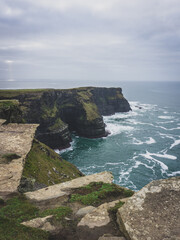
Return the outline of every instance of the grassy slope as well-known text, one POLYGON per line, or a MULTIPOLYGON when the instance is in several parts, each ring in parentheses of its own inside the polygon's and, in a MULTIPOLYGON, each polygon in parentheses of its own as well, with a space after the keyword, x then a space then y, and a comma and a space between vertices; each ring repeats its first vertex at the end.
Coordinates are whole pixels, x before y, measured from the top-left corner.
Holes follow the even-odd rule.
POLYGON ((1 203, 0 210, 0 239, 3 240, 13 240, 11 239, 20 240, 47 240, 49 236, 50 235, 46 232, 39 229, 32 228, 21 225, 20 223, 24 221, 27 221, 34 218, 40 217, 44 217, 50 215, 54 215, 54 220, 57 221, 62 221, 65 216, 69 216, 70 213, 71 215, 72 210, 68 207, 60 207, 53 209, 49 210, 41 211, 32 204, 28 202, 28 201, 23 195, 19 195, 19 196, 14 197, 6 202, 7 203, 1 203))
POLYGON ((32 147, 26 159, 24 168, 23 173, 23 177, 30 178, 34 178, 38 183, 42 183, 48 185, 52 185, 58 183, 64 182, 78 177, 82 176, 81 172, 73 165, 70 163, 64 160, 56 153, 51 149, 44 144, 34 139, 32 147))

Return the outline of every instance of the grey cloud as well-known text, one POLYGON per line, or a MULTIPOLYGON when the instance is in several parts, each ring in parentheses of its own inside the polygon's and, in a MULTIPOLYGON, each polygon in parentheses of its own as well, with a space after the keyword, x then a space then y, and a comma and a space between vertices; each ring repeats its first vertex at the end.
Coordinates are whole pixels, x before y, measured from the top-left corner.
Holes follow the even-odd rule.
POLYGON ((150 1, 136 0, 132 1, 112 0, 93 0, 89 1, 79 0, 61 0, 57 1, 43 0, 36 1, 32 0, 23 1, 21 0, 1 0, 0 7, 0 74, 1 78, 8 80, 8 73, 6 60, 13 60, 12 67, 12 73, 15 79, 34 79, 43 78, 93 80, 109 80, 113 79, 120 80, 173 80, 179 80, 180 71, 178 66, 180 58, 179 54, 180 44, 180 3, 176 0, 154 0, 150 1))

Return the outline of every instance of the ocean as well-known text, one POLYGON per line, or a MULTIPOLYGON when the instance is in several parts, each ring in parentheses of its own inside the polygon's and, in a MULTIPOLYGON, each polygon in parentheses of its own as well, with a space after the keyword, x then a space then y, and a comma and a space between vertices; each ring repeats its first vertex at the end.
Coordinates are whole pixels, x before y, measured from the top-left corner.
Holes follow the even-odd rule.
MULTIPOLYGON (((80 137, 74 134, 72 138, 73 140, 70 148, 60 151, 60 155, 66 160, 74 164, 85 174, 91 174, 104 171, 112 171, 115 183, 136 191, 140 189, 145 185, 153 180, 176 176, 180 176, 180 83, 176 82, 126 82, 119 84, 110 82, 108 86, 117 87, 122 87, 124 95, 130 103, 132 111, 125 113, 117 113, 113 115, 103 117, 106 124, 106 128, 110 133, 107 138, 93 139, 89 139, 80 137)), ((107 83, 103 85, 107 86, 107 83)))
POLYGON ((137 191, 152 180, 176 176, 180 176, 180 82, 115 82, 111 81, 107 82, 77 81, 38 81, 28 81, 24 82, 18 81, 9 82, 1 81, 1 88, 43 88, 60 88, 58 89, 86 86, 117 87, 122 87, 123 93, 125 97, 130 103, 132 111, 125 113, 117 113, 111 116, 104 116, 104 121, 106 124, 106 128, 110 133, 107 138, 94 139, 90 139, 79 137, 73 133, 71 147, 60 152, 60 155, 66 160, 74 164, 85 174, 91 174, 104 171, 112 171, 115 183, 133 190, 137 191))

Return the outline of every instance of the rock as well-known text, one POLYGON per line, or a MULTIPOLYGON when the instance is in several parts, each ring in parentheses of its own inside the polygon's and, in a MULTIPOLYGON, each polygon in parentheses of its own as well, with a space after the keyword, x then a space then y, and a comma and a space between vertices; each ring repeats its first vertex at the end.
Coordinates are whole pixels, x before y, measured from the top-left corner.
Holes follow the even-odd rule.
POLYGON ((113 114, 116 112, 126 112, 131 110, 130 106, 127 100, 123 97, 121 88, 101 88, 88 87, 82 88, 60 90, 49 89, 45 90, 25 90, 21 91, 15 90, 11 91, 11 90, 0 92, 0 97, 1 101, 9 101, 13 102, 13 109, 8 108, 8 111, 2 111, 0 106, 0 118, 4 118, 10 121, 24 121, 28 123, 38 123, 39 125, 36 134, 37 139, 54 149, 62 149, 70 146, 71 139, 70 132, 74 131, 79 135, 84 137, 93 138, 102 137, 108 134, 105 130, 105 126, 102 115, 108 115, 113 114))
POLYGON ((98 239, 99 240, 127 240, 123 237, 113 236, 114 235, 108 234, 104 234, 103 236, 98 239))
POLYGON ((0 119, 0 126, 4 124, 6 121, 5 119, 0 119))
POLYGON ((154 181, 150 183, 144 187, 138 192, 133 195, 118 211, 117 215, 117 219, 120 229, 128 240, 157 240, 164 239, 174 240, 180 239, 180 177, 176 177, 168 179, 154 181))
POLYGON ((90 240, 94 239, 93 240, 97 239, 101 236, 106 233, 114 233, 114 227, 111 221, 109 214, 108 209, 115 206, 115 204, 119 202, 119 200, 116 200, 116 201, 105 203, 94 209, 92 212, 85 215, 78 224, 77 232, 80 240, 83 239, 90 240))
POLYGON ((48 215, 50 216, 47 216, 43 218, 36 218, 32 220, 21 223, 21 224, 29 227, 38 228, 49 232, 53 232, 57 229, 50 223, 51 218, 52 220, 53 215, 48 215))
POLYGON ((87 214, 92 212, 95 208, 96 207, 90 206, 86 206, 88 207, 81 208, 77 211, 76 216, 79 216, 77 217, 81 216, 81 217, 87 214))
POLYGON ((31 149, 32 143, 36 129, 38 125, 36 124, 10 124, 6 125, 0 125, 0 139, 2 140, 0 146, 0 198, 6 198, 7 196, 17 192, 20 181, 22 175, 23 167, 26 156, 31 149), (7 161, 5 164, 5 160, 7 161))
POLYGON ((44 188, 33 192, 29 192, 25 193, 26 197, 31 201, 35 203, 38 206, 44 208, 51 208, 56 207, 65 202, 67 202, 70 194, 70 189, 72 189, 82 187, 87 185, 92 182, 100 182, 111 183, 113 179, 112 173, 108 172, 102 172, 96 174, 84 176, 85 177, 80 177, 69 181, 44 188))

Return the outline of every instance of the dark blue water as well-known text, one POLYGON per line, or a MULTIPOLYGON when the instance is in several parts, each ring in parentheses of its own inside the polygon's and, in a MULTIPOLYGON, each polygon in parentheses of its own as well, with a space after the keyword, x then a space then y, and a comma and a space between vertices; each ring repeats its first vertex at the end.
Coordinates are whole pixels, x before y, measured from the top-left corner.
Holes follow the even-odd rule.
MULTIPOLYGON (((77 136, 73 136, 72 146, 61 153, 62 157, 76 165, 83 173, 88 174, 104 171, 111 171, 114 176, 114 182, 120 185, 136 190, 138 190, 151 181, 157 179, 180 175, 180 94, 180 83, 121 83, 125 97, 130 101, 132 111, 128 113, 117 113, 114 115, 103 118, 107 126, 107 130, 111 133, 107 138, 95 139, 91 139, 81 138, 77 136)), ((115 83, 111 86, 117 86, 115 83)))
POLYGON ((126 113, 118 113, 112 116, 104 117, 107 126, 107 130, 112 133, 106 138, 96 139, 91 139, 81 138, 77 136, 73 136, 72 146, 68 149, 60 153, 63 158, 73 163, 85 174, 91 174, 107 170, 112 172, 114 176, 114 182, 123 186, 136 190, 140 189, 152 180, 180 175, 180 82, 106 82, 78 81, 39 80, 37 81, 18 81, 10 82, 0 81, 0 88, 43 88, 69 88, 83 86, 118 87, 122 87, 124 95, 130 102, 132 108, 132 112, 126 113))

